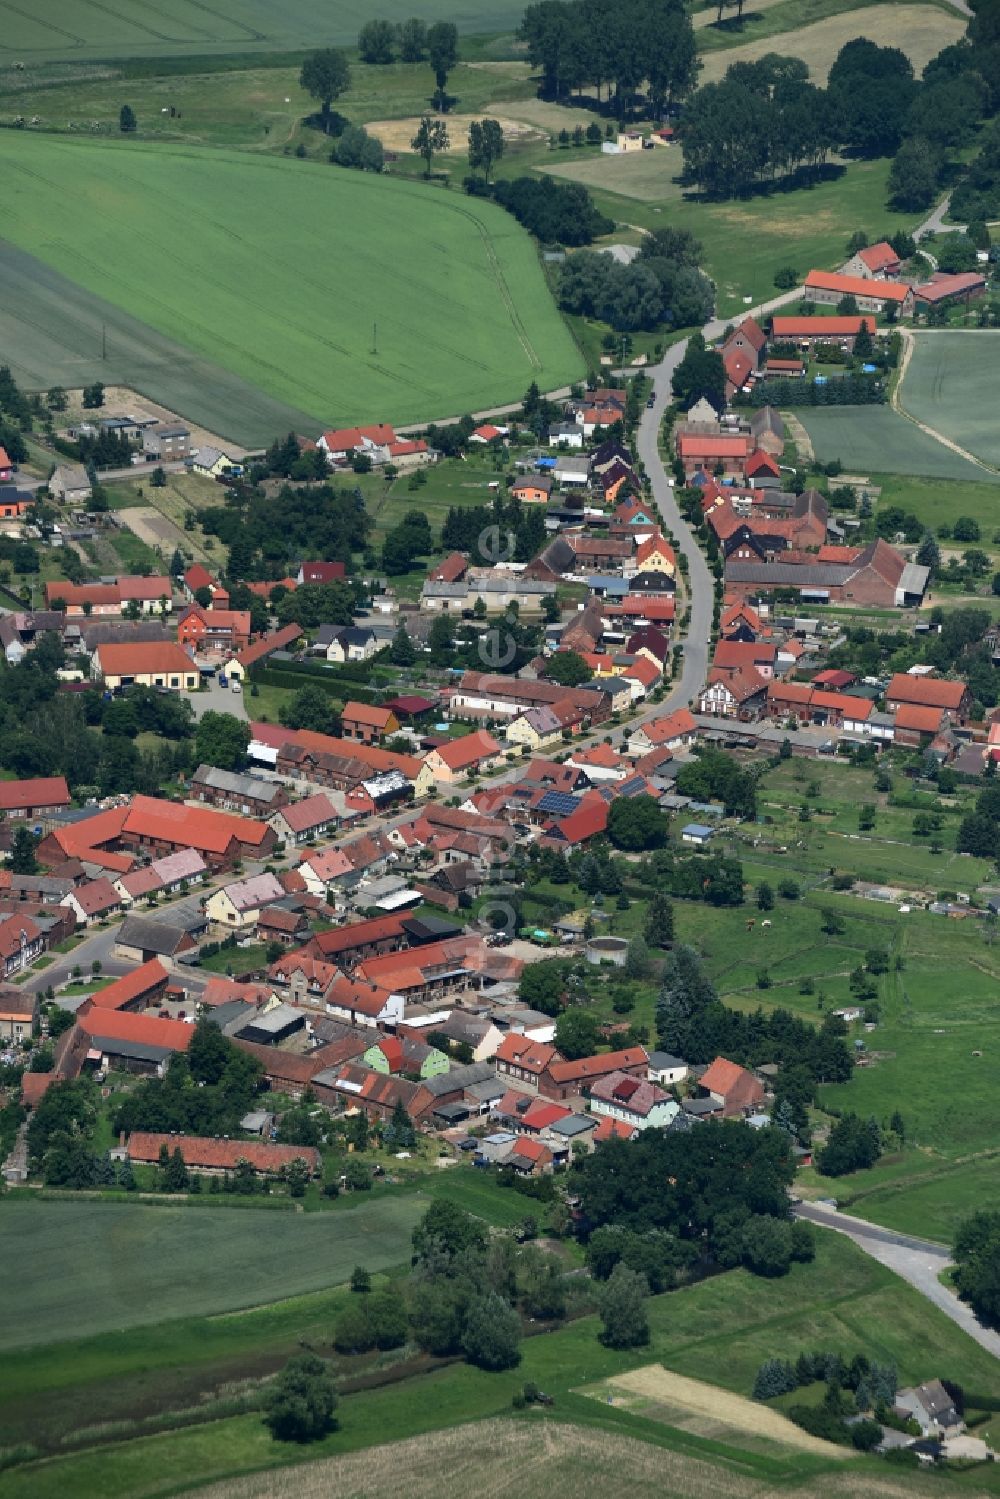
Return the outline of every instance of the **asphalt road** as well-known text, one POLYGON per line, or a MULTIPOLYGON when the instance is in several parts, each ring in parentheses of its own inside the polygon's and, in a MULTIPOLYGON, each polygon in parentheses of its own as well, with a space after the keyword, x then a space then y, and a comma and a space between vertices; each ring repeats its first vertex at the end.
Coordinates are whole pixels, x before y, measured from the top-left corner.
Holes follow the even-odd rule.
POLYGON ((982 1325, 968 1306, 940 1281, 939 1275, 953 1263, 948 1247, 936 1242, 898 1233, 818 1204, 801 1202, 794 1205, 795 1216, 846 1235, 865 1252, 905 1280, 936 1306, 981 1346, 1000 1359, 1000 1333, 982 1325))

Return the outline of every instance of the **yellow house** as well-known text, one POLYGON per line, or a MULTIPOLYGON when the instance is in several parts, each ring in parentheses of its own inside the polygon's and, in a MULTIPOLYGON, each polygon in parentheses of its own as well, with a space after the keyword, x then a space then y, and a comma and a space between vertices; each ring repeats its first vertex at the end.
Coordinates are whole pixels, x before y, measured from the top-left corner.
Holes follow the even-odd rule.
POLYGON ((98 646, 92 661, 92 675, 102 678, 105 688, 114 689, 133 684, 150 687, 162 687, 179 691, 197 692, 200 684, 200 671, 185 650, 175 642, 131 642, 102 644, 98 646))
POLYGON ((636 553, 636 564, 639 571, 647 572, 661 572, 668 576, 674 576, 676 569, 676 556, 669 542, 663 537, 657 534, 640 543, 636 553))
POLYGON ((192 460, 192 469, 194 473, 215 479, 220 477, 233 468, 239 466, 225 452, 212 446, 205 446, 198 449, 194 454, 192 460))
POLYGON ((450 785, 455 784, 471 774, 493 768, 502 761, 502 746, 487 730, 478 730, 440 745, 429 753, 425 760, 423 770, 428 770, 437 785, 450 785))
POLYGON ((247 879, 234 882, 215 891, 205 902, 205 913, 213 923, 235 933, 245 933, 255 929, 263 908, 284 897, 286 893, 275 875, 266 872, 247 879))
POLYGON ((414 781, 414 797, 417 799, 431 795, 436 788, 437 784, 432 766, 431 767, 425 759, 414 781))
POLYGON ((582 721, 579 711, 569 706, 563 707, 558 704, 554 706, 544 705, 524 711, 507 725, 505 734, 508 744, 521 746, 522 750, 535 751, 564 743, 564 733, 571 733, 582 721))
POLYGON ((641 132, 636 131, 618 132, 616 144, 620 153, 628 153, 643 150, 643 137, 641 132))

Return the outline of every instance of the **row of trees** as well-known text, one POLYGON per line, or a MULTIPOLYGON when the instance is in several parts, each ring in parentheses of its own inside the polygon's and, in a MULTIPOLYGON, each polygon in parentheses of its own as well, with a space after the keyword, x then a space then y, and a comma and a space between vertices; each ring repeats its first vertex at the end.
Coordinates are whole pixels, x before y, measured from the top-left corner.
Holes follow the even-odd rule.
POLYGON ((621 121, 630 111, 640 88, 644 88, 649 112, 658 117, 687 96, 694 85, 698 64, 691 20, 686 7, 677 0, 540 0, 527 6, 518 35, 527 44, 529 61, 542 69, 542 94, 560 101, 575 89, 594 88, 599 103, 606 88, 610 104, 621 121))

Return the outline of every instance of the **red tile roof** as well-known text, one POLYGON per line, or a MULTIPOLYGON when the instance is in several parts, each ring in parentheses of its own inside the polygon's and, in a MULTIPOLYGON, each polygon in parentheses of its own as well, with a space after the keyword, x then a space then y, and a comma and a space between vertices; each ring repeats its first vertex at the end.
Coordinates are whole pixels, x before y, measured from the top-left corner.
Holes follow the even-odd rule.
POLYGON ((341 927, 314 935, 312 945, 325 958, 350 952, 373 942, 394 939, 402 941, 404 931, 403 916, 395 914, 349 923, 341 927))
POLYGON ((753 439, 748 435, 741 434, 731 435, 682 433, 677 436, 678 451, 682 457, 712 459, 726 457, 746 458, 753 450, 753 439))
POLYGON ((281 817, 294 833, 303 833, 329 822, 336 817, 336 811, 328 796, 320 791, 297 802, 287 804, 279 809, 281 817))
POLYGON ((70 804, 70 796, 64 776, 55 776, 0 782, 0 811, 22 810, 49 806, 64 807, 70 804))
POLYGON ((167 971, 158 960, 152 959, 118 979, 106 988, 91 996, 81 1007, 80 1013, 88 1013, 93 1009, 121 1011, 141 998, 148 997, 166 984, 169 976, 167 971))
POLYGON ((296 623, 291 623, 264 637, 237 655, 238 663, 246 669, 276 651, 287 647, 294 643, 303 633, 301 627, 296 623))
POLYGON ((819 270, 810 270, 804 283, 806 288, 836 292, 841 296, 851 295, 861 298, 875 298, 900 304, 906 300, 910 291, 909 287, 892 283, 872 280, 819 270))
POLYGON ((336 580, 344 579, 346 575, 346 567, 342 561, 315 561, 302 563, 303 581, 304 585, 327 584, 336 580))
POLYGON ((700 1086, 709 1092, 725 1098, 737 1088, 748 1075, 741 1066, 721 1056, 717 1056, 699 1080, 700 1086))
POLYGON ((896 728, 923 733, 936 734, 940 728, 944 712, 942 707, 926 706, 903 702, 897 709, 894 722, 896 728))
POLYGON ((127 810, 123 832, 152 840, 208 852, 225 853, 233 839, 249 848, 260 847, 271 831, 265 822, 203 807, 196 807, 137 794, 127 810))
POLYGON ((321 1160, 319 1151, 313 1147, 267 1143, 259 1140, 248 1141, 135 1131, 128 1138, 127 1149, 130 1160, 146 1163, 157 1162, 162 1147, 166 1146, 170 1155, 179 1149, 186 1166, 212 1170, 233 1170, 240 1161, 246 1161, 258 1172, 276 1174, 296 1160, 304 1161, 312 1176, 318 1172, 321 1160))
POLYGON ((548 1070, 553 1081, 559 1084, 576 1083, 586 1083, 589 1079, 599 1077, 618 1070, 624 1070, 647 1065, 648 1054, 643 1046, 635 1046, 604 1054, 598 1054, 571 1061, 554 1062, 548 1070))
POLYGON ((93 1008, 85 1015, 77 1015, 78 1023, 87 1035, 92 1037, 150 1046, 172 1051, 188 1051, 194 1031, 194 1026, 182 1021, 120 1011, 112 1011, 93 1008))
POLYGON ((621 1139, 629 1141, 635 1138, 638 1133, 638 1127, 624 1121, 605 1116, 601 1120, 591 1137, 595 1144, 606 1142, 613 1139, 621 1139))
POLYGON ((195 664, 185 650, 176 642, 126 642, 99 644, 96 652, 99 668, 103 676, 131 676, 148 674, 181 675, 198 671, 195 664))
POLYGON ((900 258, 888 242, 882 241, 862 249, 859 253, 859 257, 866 266, 874 273, 893 267, 898 268, 900 264, 900 258))
POLYGON ((435 753, 452 772, 458 772, 476 764, 481 760, 500 753, 500 743, 486 730, 479 730, 437 746, 435 753))
POLYGON ((864 324, 872 335, 876 332, 876 320, 873 314, 825 317, 795 316, 775 316, 772 320, 772 337, 776 339, 800 337, 832 338, 857 336, 864 324))
POLYGON ((508 1033, 503 1039, 495 1054, 495 1059, 510 1066, 516 1066, 525 1071, 536 1075, 542 1072, 554 1061, 561 1060, 561 1054, 552 1046, 518 1033, 508 1033))
POLYGON ((965 682, 949 680, 925 676, 916 676, 905 673, 897 673, 892 677, 886 690, 886 701, 938 707, 954 711, 960 708, 967 689, 965 682))
POLYGON ((346 453, 360 447, 365 439, 378 446, 387 446, 397 439, 392 425, 380 423, 369 426, 327 430, 322 435, 322 441, 330 453, 346 453))
POLYGON ((390 708, 383 706, 352 701, 345 702, 341 716, 343 721, 383 730, 389 726, 390 721, 394 716, 390 708))

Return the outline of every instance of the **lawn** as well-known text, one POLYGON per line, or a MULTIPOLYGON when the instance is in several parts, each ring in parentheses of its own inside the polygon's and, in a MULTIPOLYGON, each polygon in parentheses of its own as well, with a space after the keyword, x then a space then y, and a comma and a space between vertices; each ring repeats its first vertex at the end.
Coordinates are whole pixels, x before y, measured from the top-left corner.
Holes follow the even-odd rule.
POLYGON ((519 398, 532 379, 547 390, 579 376, 583 364, 552 300, 528 235, 502 209, 416 184, 303 162, 204 148, 85 141, 7 133, 0 145, 0 168, 7 182, 6 237, 56 270, 285 404, 310 413, 314 426, 380 418, 399 423, 445 417, 519 398), (73 214, 74 234, 66 239, 51 236, 52 214, 73 214), (156 203, 156 233, 149 232, 149 202, 156 203))
POLYGON ((960 517, 969 516, 980 526, 981 540, 975 544, 990 550, 994 535, 1000 525, 1000 483, 993 485, 981 482, 944 481, 908 475, 871 475, 873 484, 881 489, 877 505, 882 508, 894 505, 912 513, 931 530, 942 524, 952 525, 960 517))
POLYGON ((922 476, 934 480, 958 480, 995 484, 995 477, 939 443, 886 405, 844 408, 798 408, 795 414, 806 428, 818 458, 825 463, 838 458, 852 474, 891 473, 922 476))
POLYGON ((0 1338, 0 1346, 10 1349, 156 1322, 178 1316, 208 1315, 274 1301, 275 1295, 292 1296, 342 1283, 359 1260, 375 1271, 407 1261, 410 1234, 423 1209, 419 1200, 401 1194, 332 1213, 316 1215, 204 1205, 181 1207, 113 1202, 32 1201, 20 1196, 7 1199, 0 1221, 0 1245, 6 1258, 16 1257, 32 1265, 32 1296, 8 1301, 0 1338))
POLYGON ((891 1166, 854 1174, 831 1183, 822 1179, 826 1196, 831 1190, 844 1210, 903 1232, 950 1243, 960 1222, 988 1202, 996 1202, 1000 1193, 1000 1160, 993 1154, 959 1164, 930 1159, 908 1152, 903 1157, 908 1173, 894 1180, 891 1166))
POLYGON ((888 160, 831 165, 825 178, 808 187, 775 190, 746 200, 707 203, 685 195, 676 178, 682 166, 680 151, 670 147, 631 158, 641 164, 631 167, 628 157, 592 157, 540 164, 537 169, 584 182, 592 188, 598 206, 618 223, 653 229, 668 219, 673 226, 690 230, 705 244, 704 267, 718 285, 717 310, 721 318, 744 311, 746 296, 756 303, 775 296, 773 280, 776 270, 791 266, 802 276, 812 267, 833 269, 844 261, 845 225, 865 226, 871 238, 913 226, 914 217, 886 209, 888 160), (636 192, 629 192, 629 173, 636 177, 636 192))
MULTIPOLYGON (((725 50, 712 50, 706 58, 699 82, 716 81, 732 63, 758 61, 763 55, 777 51, 783 56, 797 57, 807 64, 812 82, 825 87, 829 70, 842 46, 860 36, 880 45, 900 47, 910 59, 917 77, 936 53, 961 39, 965 28, 958 15, 923 4, 882 4, 851 9, 841 0, 804 4, 799 0, 786 0, 766 11, 747 26, 748 42, 725 50), (782 33, 780 42, 775 40, 775 32, 782 33)), ((715 49, 719 49, 719 31, 712 30, 699 39, 704 50, 706 36, 712 37, 715 49)))
MULTIPOLYGON (((122 11, 90 4, 85 0, 49 0, 43 9, 3 4, 4 52, 31 65, 60 58, 76 62, 131 57, 173 58, 193 55, 255 54, 355 42, 359 24, 358 8, 344 0, 293 0, 278 8, 263 0, 214 0, 210 7, 193 0, 152 0, 140 8, 122 11)), ((516 27, 524 7, 509 0, 487 0, 487 4, 445 6, 433 18, 453 20, 463 32, 492 32, 516 27)), ((385 0, 378 15, 398 23, 412 12, 405 0, 385 0)))
MULTIPOLYGON (((473 449, 467 459, 446 459, 421 472, 425 482, 415 486, 412 476, 404 474, 366 499, 366 509, 375 522, 376 539, 381 540, 387 532, 400 523, 408 512, 415 510, 425 515, 437 540, 450 508, 491 506, 496 491, 489 489, 490 483, 502 483, 504 470, 495 468, 492 454, 473 449)), ((426 567, 418 571, 422 582, 426 580, 426 567)))
POLYGON ((987 332, 941 331, 920 331, 915 335, 914 350, 898 393, 905 410, 989 464, 1000 465, 1000 434, 997 429, 995 394, 1000 377, 1000 343, 987 332))
MULTIPOLYGON (((598 1424, 718 1462, 773 1481, 780 1477, 775 1461, 595 1405, 572 1391, 596 1380, 651 1362, 747 1395, 760 1361, 775 1354, 793 1358, 803 1349, 823 1348, 896 1362, 903 1381, 949 1375, 981 1393, 1000 1393, 996 1362, 916 1292, 840 1236, 819 1232, 817 1260, 772 1283, 737 1271, 652 1300, 650 1346, 620 1355, 599 1345, 596 1318, 584 1318, 555 1333, 526 1339, 519 1369, 494 1376, 461 1364, 422 1377, 342 1398, 339 1431, 309 1450, 310 1457, 337 1455, 466 1421, 509 1411, 512 1392, 528 1378, 555 1395, 559 1416, 598 1424)), ((2 1499, 51 1499, 71 1492, 78 1499, 140 1499, 295 1460, 295 1453, 270 1443, 257 1416, 247 1415, 160 1437, 139 1439, 15 1469, 0 1477, 2 1499)), ((709 1487, 666 1483, 661 1468, 658 1492, 690 1495, 723 1491, 748 1498, 760 1489, 744 1489, 732 1467, 709 1487)), ((821 1494, 822 1461, 805 1459, 811 1479, 801 1493, 821 1494)), ((260 1493, 275 1493, 268 1479, 260 1493)))

